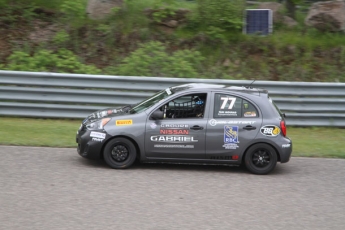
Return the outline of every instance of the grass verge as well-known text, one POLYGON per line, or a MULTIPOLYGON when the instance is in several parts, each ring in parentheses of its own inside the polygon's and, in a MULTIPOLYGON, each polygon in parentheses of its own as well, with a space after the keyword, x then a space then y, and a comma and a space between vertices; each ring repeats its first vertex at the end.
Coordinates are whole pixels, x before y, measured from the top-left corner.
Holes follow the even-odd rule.
MULTIPOLYGON (((59 147, 76 147, 75 139, 75 135, 78 128, 80 126, 81 120, 64 120, 42 119, 18 118, 12 118, 0 117, 0 145, 36 146, 59 147)), ((345 158, 345 150, 342 145, 345 143, 345 129, 334 128, 316 127, 303 128, 297 127, 288 127, 288 136, 293 140, 293 156, 316 157, 322 157, 345 158)))

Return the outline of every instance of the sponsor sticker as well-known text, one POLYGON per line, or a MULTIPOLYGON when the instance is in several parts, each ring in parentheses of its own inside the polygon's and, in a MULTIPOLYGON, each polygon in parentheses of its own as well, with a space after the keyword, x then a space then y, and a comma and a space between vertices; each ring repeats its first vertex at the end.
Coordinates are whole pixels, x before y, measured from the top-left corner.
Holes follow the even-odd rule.
POLYGON ((183 124, 163 124, 162 123, 161 128, 167 128, 172 129, 177 128, 175 129, 183 128, 187 128, 190 126, 183 124))
POLYGON ((154 129, 158 126, 154 123, 151 123, 150 126, 153 130, 154 129))
POLYGON ((169 145, 155 144, 154 147, 157 148, 187 148, 189 149, 194 148, 194 145, 169 145))
POLYGON ((160 129, 160 134, 165 135, 189 135, 189 130, 187 129, 160 129))
POLYGON ((211 156, 210 159, 219 160, 232 160, 232 156, 211 156))
POLYGON ((265 126, 264 126, 260 128, 260 132, 264 135, 270 137, 275 137, 279 135, 281 131, 279 127, 274 125, 267 125, 265 126))
POLYGON ((244 117, 256 117, 256 112, 254 111, 249 111, 251 112, 246 112, 244 113, 244 117))
POLYGON ((156 136, 151 136, 150 139, 153 142, 159 142, 176 143, 176 142, 180 143, 187 142, 185 143, 194 142, 198 142, 198 140, 195 140, 193 136, 169 136, 160 135, 156 136))
POLYGON ((211 119, 210 121, 209 119, 209 124, 212 126, 216 126, 217 125, 217 121, 215 119, 211 119))
POLYGON ((92 141, 101 142, 105 139, 99 138, 94 137, 93 139, 92 137, 92 141))
POLYGON ((284 144, 283 143, 282 148, 290 148, 291 144, 284 144))
POLYGON ((121 126, 132 125, 133 123, 133 121, 131 120, 116 120, 116 126, 121 126))
POLYGON ((240 146, 236 145, 239 143, 238 136, 239 138, 238 133, 239 127, 237 126, 233 126, 225 125, 224 128, 224 145, 221 147, 224 147, 226 149, 236 149, 240 146))
POLYGON ((232 121, 234 120, 228 121, 218 121, 214 119, 210 119, 212 120, 209 120, 209 124, 212 126, 215 126, 219 124, 221 125, 225 125, 240 124, 244 124, 248 125, 253 124, 257 121, 232 121))
POLYGON ((105 139, 106 135, 105 133, 96 132, 92 131, 90 134, 90 137, 100 138, 101 139, 105 139))
POLYGON ((166 91, 168 95, 171 95, 172 93, 170 89, 168 88, 164 91, 166 91))
POLYGON ((77 134, 79 134, 79 131, 82 129, 83 125, 84 124, 81 124, 77 131, 77 134))

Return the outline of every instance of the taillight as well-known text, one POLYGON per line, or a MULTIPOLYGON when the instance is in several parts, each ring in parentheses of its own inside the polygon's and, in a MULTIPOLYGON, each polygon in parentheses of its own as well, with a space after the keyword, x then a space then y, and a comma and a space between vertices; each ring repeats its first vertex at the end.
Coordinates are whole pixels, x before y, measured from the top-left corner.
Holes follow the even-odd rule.
POLYGON ((283 135, 285 138, 287 130, 286 128, 285 121, 281 121, 280 123, 280 127, 283 135))

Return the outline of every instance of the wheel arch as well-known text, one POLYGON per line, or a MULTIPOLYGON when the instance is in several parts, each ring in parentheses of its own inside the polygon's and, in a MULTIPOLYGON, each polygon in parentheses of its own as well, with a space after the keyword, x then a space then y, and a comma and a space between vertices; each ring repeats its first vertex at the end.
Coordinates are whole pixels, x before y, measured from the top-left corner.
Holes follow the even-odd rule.
POLYGON ((256 142, 254 143, 253 143, 246 148, 243 154, 241 159, 241 163, 244 162, 245 155, 247 154, 248 149, 254 145, 259 144, 266 144, 270 146, 276 151, 277 155, 277 161, 279 162, 281 161, 280 154, 276 147, 270 143, 266 142, 256 142))
POLYGON ((101 149, 101 153, 100 155, 102 160, 104 157, 104 149, 107 143, 112 140, 116 138, 123 138, 127 139, 133 143, 136 149, 137 154, 136 159, 137 160, 139 160, 141 155, 141 152, 138 144, 133 138, 123 135, 117 135, 119 136, 114 136, 108 139, 103 145, 101 149))

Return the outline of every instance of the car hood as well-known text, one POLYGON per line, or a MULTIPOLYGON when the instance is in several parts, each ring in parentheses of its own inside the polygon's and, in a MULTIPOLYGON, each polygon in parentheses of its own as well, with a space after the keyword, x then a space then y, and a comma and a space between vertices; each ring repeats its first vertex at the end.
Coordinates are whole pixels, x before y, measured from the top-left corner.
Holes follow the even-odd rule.
POLYGON ((119 107, 115 107, 103 109, 90 114, 85 120, 84 118, 83 124, 89 123, 103 118, 119 116, 127 113, 132 107, 132 105, 124 105, 126 106, 119 107))

